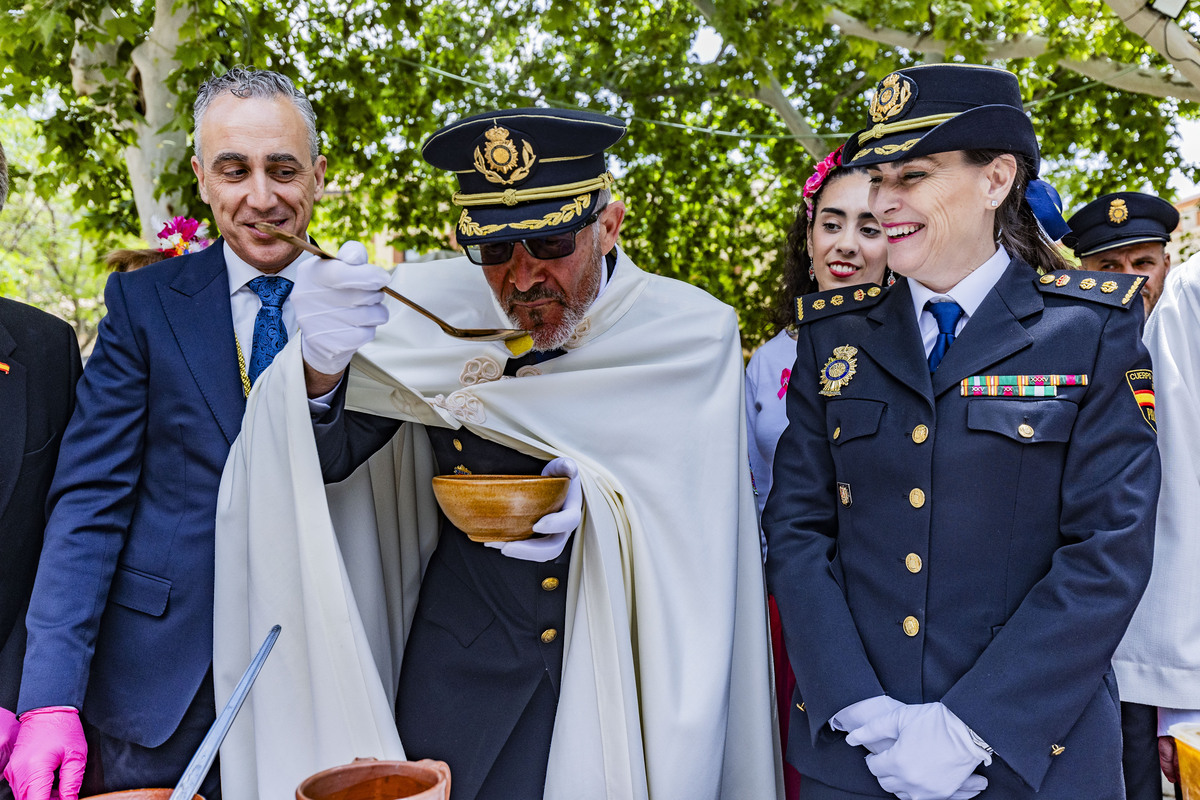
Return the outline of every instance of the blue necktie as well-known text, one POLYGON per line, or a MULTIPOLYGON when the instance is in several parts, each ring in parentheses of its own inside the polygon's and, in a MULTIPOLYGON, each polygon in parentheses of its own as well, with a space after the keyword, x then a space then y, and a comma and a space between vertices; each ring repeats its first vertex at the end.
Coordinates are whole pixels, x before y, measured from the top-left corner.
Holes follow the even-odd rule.
POLYGON ((248 282, 248 286, 260 297, 261 305, 255 320, 252 349, 247 374, 252 384, 289 340, 282 319, 282 305, 285 299, 293 288, 293 282, 280 276, 271 275, 257 277, 248 282))
POLYGON ((935 371, 955 338, 955 330, 957 323, 963 312, 960 306, 952 301, 936 302, 929 301, 925 307, 934 317, 938 326, 938 334, 928 358, 929 368, 931 373, 935 371))

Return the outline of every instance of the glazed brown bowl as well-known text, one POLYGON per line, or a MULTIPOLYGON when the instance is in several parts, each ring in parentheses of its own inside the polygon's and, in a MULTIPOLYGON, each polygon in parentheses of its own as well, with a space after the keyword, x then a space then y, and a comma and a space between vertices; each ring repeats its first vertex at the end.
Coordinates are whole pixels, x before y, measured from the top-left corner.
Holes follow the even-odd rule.
POLYGON ((433 490, 439 505, 449 521, 477 542, 505 542, 527 539, 533 534, 532 526, 540 517, 563 508, 570 480, 564 477, 501 475, 446 475, 433 477, 433 490))

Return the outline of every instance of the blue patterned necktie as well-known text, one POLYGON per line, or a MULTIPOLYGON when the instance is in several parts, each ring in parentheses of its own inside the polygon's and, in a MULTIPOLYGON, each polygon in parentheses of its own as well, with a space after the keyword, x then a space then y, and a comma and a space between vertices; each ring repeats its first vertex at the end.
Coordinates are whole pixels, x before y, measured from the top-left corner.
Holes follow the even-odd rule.
POLYGON ((247 374, 252 384, 289 340, 282 319, 282 304, 292 289, 294 282, 276 275, 257 277, 248 282, 248 286, 257 294, 261 301, 261 306, 255 320, 252 348, 247 374))
POLYGON ((935 371, 955 338, 955 330, 957 323, 963 312, 960 306, 952 301, 935 302, 929 301, 925 307, 934 317, 937 323, 939 332, 928 358, 929 368, 931 373, 935 371))

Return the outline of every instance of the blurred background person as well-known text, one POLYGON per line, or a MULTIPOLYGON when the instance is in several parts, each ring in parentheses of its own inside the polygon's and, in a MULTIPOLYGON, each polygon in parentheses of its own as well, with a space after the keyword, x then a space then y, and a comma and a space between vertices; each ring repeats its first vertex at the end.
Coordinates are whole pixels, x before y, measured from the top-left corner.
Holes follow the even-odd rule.
POLYGON ((1069 219, 1070 232, 1063 240, 1079 259, 1083 269, 1118 273, 1143 277, 1140 288, 1146 316, 1150 315, 1161 294, 1170 265, 1170 256, 1165 247, 1180 220, 1179 211, 1166 201, 1153 195, 1137 192, 1117 192, 1100 197, 1084 206, 1069 219))
MULTIPOLYGON (((0 298, 0 406, 4 411, 4 424, 0 428, 0 771, 6 765, 16 739, 18 724, 15 716, 26 638, 24 618, 33 586, 46 523, 45 502, 57 460, 60 443, 74 405, 74 386, 81 372, 80 354, 73 328, 60 319, 7 298, 0 298)), ((7 196, 9 185, 6 157, 0 145, 0 210, 7 196)), ((12 797, 7 782, 0 778, 0 798, 12 797)))

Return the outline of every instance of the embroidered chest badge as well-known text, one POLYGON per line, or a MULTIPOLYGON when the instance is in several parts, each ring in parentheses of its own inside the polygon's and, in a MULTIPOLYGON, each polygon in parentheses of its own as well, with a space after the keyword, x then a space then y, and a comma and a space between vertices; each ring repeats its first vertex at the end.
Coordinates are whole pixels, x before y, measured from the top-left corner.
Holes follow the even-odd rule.
POLYGON ((858 349, 850 345, 844 345, 835 348, 831 357, 821 370, 819 379, 822 386, 820 394, 824 396, 839 396, 842 388, 852 379, 856 372, 856 356, 858 349))

